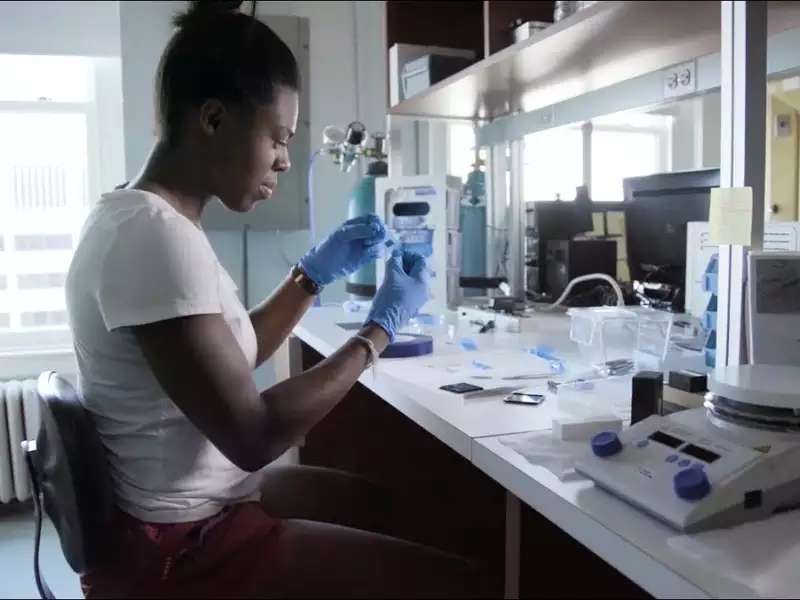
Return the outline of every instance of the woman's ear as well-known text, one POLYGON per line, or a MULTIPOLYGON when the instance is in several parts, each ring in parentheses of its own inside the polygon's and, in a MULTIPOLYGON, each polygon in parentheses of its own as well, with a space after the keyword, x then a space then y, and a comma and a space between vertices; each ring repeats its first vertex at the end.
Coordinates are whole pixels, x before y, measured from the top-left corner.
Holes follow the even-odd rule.
POLYGON ((199 114, 201 129, 204 134, 211 136, 215 134, 222 121, 225 114, 225 107, 218 99, 208 99, 201 105, 199 114))

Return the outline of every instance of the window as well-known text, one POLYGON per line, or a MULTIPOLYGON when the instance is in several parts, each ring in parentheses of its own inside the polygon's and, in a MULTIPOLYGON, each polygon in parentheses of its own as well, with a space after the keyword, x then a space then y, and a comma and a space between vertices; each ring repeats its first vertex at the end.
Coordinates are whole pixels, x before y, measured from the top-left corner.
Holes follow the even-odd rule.
POLYGON ((41 274, 34 274, 18 275, 17 280, 17 285, 18 289, 44 289, 63 288, 66 282, 66 273, 45 273, 41 274))
POLYGON ((470 123, 453 123, 448 126, 448 174, 459 177, 465 182, 469 174, 475 161, 475 147, 476 143, 474 126, 470 123))
MULTIPOLYGON (((14 246, 17 251, 63 250, 68 250, 72 249, 73 240, 71 235, 57 234, 34 234, 32 235, 20 235, 14 236, 14 246)), ((15 207, 21 211, 35 206, 35 202, 21 203, 22 205, 15 207)), ((40 176, 37 172, 34 177, 40 176)), ((65 203, 60 206, 66 206, 66 201, 65 203)))
POLYGON ((582 132, 580 127, 571 126, 542 131, 527 135, 524 139, 523 161, 524 169, 523 185, 525 201, 574 200, 577 187, 583 184, 583 157, 582 132))
POLYGON ((17 352, 69 344, 64 293, 65 277, 78 234, 89 209, 91 198, 97 194, 98 160, 92 146, 95 133, 97 108, 94 96, 93 59, 80 57, 0 55, 0 80, 5 84, 0 89, 0 217, 0 352, 17 352))
POLYGON ((595 202, 623 201, 623 179, 631 177, 669 171, 671 166, 669 156, 672 117, 661 115, 635 114, 609 115, 593 121, 592 135, 591 172, 591 197, 595 202))
MULTIPOLYGON (((664 115, 636 114, 621 114, 604 117, 592 121, 591 138, 591 199, 602 202, 623 200, 622 182, 625 178, 670 170, 670 135, 672 118, 664 115)), ((584 170, 583 133, 580 124, 545 130, 527 135, 524 139, 524 201, 574 200, 577 186, 585 184, 584 170)))
POLYGON ((623 201, 623 179, 628 177, 651 174, 659 171, 658 148, 659 140, 656 134, 647 132, 602 130, 596 130, 592 136, 592 168, 591 195, 594 201, 623 201))

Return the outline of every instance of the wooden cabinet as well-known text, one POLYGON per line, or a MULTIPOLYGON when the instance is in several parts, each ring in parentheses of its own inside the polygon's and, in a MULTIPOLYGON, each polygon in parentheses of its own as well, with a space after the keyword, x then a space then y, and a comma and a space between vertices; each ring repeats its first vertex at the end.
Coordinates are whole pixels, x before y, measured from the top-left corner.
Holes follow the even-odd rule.
POLYGON ((469 0, 418 1, 402 0, 387 0, 386 5, 386 33, 387 49, 398 43, 466 49, 474 51, 478 61, 513 44, 513 24, 518 18, 523 21, 534 20, 552 22, 555 2, 551 1, 491 0, 487 1, 469 0))
POLYGON ((386 2, 386 31, 387 49, 397 43, 421 45, 430 45, 474 50, 477 58, 482 58, 484 46, 483 37, 483 2, 470 0, 462 1, 424 1, 390 0, 386 2))
POLYGON ((514 43, 512 25, 516 19, 552 22, 555 2, 546 0, 523 1, 519 0, 494 0, 484 1, 472 0, 458 1, 454 0, 432 1, 387 0, 386 5, 386 37, 388 48, 397 43, 439 46, 474 50, 478 58, 484 58, 514 43))
POLYGON ((517 20, 526 21, 533 21, 552 22, 555 2, 551 1, 531 1, 495 0, 483 2, 484 8, 484 57, 488 56, 497 52, 514 43, 513 36, 513 25, 517 20))

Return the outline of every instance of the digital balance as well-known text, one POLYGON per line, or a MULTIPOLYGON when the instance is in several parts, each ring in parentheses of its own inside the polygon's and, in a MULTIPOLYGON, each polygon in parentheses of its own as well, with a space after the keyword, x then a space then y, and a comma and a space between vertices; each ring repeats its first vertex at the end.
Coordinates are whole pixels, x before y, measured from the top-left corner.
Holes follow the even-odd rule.
POLYGON ((766 518, 775 513, 800 506, 800 366, 750 365, 718 368, 712 376, 704 407, 661 416, 648 417, 618 434, 610 432, 598 434, 591 439, 591 451, 577 462, 576 470, 593 480, 597 485, 679 530, 687 532, 724 527, 766 518))

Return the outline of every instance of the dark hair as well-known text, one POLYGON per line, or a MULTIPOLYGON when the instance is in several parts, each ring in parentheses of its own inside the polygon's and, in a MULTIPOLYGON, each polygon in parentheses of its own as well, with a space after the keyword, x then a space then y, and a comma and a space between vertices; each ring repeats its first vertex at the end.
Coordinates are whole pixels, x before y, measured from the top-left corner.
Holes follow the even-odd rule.
POLYGON ((188 11, 176 16, 173 22, 178 29, 171 38, 162 55, 156 77, 156 112, 161 138, 168 142, 175 142, 182 118, 188 108, 200 106, 204 101, 213 98, 247 108, 252 108, 272 102, 276 87, 283 86, 297 90, 300 84, 297 62, 290 49, 266 24, 251 16, 237 11, 242 2, 205 0, 191 2, 188 11))

